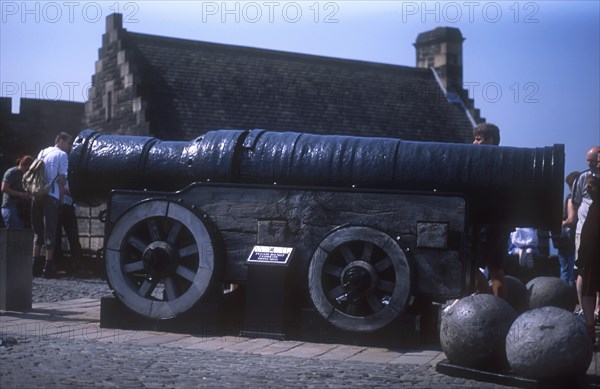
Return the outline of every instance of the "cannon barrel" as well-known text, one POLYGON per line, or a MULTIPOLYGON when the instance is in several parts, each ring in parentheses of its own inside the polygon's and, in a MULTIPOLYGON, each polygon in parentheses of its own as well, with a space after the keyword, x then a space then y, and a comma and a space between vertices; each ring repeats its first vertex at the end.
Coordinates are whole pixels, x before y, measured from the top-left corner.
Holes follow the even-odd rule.
POLYGON ((69 161, 69 186, 74 199, 81 204, 98 205, 104 202, 112 189, 177 191, 194 182, 246 183, 345 188, 361 190, 430 191, 458 194, 466 196, 474 223, 504 223, 556 230, 561 226, 564 167, 564 145, 531 148, 405 141, 399 139, 338 136, 256 130, 219 130, 209 132, 189 142, 160 140, 152 137, 109 135, 86 129, 76 137, 69 161))

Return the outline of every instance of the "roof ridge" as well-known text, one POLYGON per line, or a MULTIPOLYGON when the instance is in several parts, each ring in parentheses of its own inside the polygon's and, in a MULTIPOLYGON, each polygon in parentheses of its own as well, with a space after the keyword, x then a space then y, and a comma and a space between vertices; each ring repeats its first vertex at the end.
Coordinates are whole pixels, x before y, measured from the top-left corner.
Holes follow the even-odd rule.
POLYGON ((395 70, 406 70, 429 74, 429 69, 403 65, 354 59, 339 57, 332 57, 321 55, 273 49, 213 42, 157 35, 133 32, 127 31, 127 34, 134 38, 139 37, 143 39, 148 39, 154 42, 158 40, 166 42, 167 41, 171 42, 176 41, 182 44, 210 47, 215 49, 234 50, 238 52, 243 51, 250 53, 254 52, 262 56, 267 55, 284 58, 287 57, 302 60, 318 60, 326 62, 338 63, 346 65, 352 64, 372 67, 373 66, 378 66, 395 70))

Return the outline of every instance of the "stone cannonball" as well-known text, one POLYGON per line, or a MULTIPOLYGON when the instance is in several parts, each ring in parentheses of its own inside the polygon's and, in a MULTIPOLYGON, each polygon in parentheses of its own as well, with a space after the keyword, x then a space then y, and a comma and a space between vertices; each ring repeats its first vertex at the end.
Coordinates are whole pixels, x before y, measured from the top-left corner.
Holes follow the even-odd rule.
POLYGON ((505 339, 511 325, 517 316, 516 312, 506 301, 487 293, 465 297, 443 312, 440 327, 440 341, 442 349, 450 362, 461 366, 489 370, 500 370, 507 367, 505 352, 505 339))
MULTIPOLYGON (((506 285, 506 300, 515 310, 519 314, 525 312, 529 307, 527 290, 525 285, 522 281, 515 277, 510 275, 505 275, 506 285)), ((492 282, 490 279, 489 285, 491 286, 492 282)))
POLYGON ((564 309, 573 313, 577 302, 577 298, 575 289, 571 287, 564 281, 557 277, 545 277, 537 277, 529 281, 526 285, 529 309, 533 309, 548 306, 552 306, 564 309))
POLYGON ((553 306, 548 306, 528 311, 519 316, 512 325, 506 338, 506 353, 509 366, 515 374, 528 378, 539 379, 547 379, 576 377, 586 373, 593 356, 593 345, 583 322, 570 312, 553 306))

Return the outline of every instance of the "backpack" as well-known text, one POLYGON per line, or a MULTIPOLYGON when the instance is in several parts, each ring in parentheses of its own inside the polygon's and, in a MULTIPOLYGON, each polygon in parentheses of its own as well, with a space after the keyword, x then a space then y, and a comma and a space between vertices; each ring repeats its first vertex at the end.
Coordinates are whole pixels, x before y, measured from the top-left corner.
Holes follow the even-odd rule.
POLYGON ((35 200, 40 200, 49 193, 50 187, 45 177, 45 164, 43 159, 35 159, 29 168, 24 174, 22 180, 22 184, 25 191, 31 194, 35 200))

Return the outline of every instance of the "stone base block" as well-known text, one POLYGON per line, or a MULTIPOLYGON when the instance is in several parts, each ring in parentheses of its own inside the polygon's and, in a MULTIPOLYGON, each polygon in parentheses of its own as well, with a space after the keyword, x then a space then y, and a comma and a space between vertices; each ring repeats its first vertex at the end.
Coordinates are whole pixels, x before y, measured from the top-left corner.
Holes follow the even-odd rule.
POLYGON ((0 310, 6 310, 23 311, 30 310, 32 306, 32 252, 33 232, 29 229, 0 229, 0 310))

